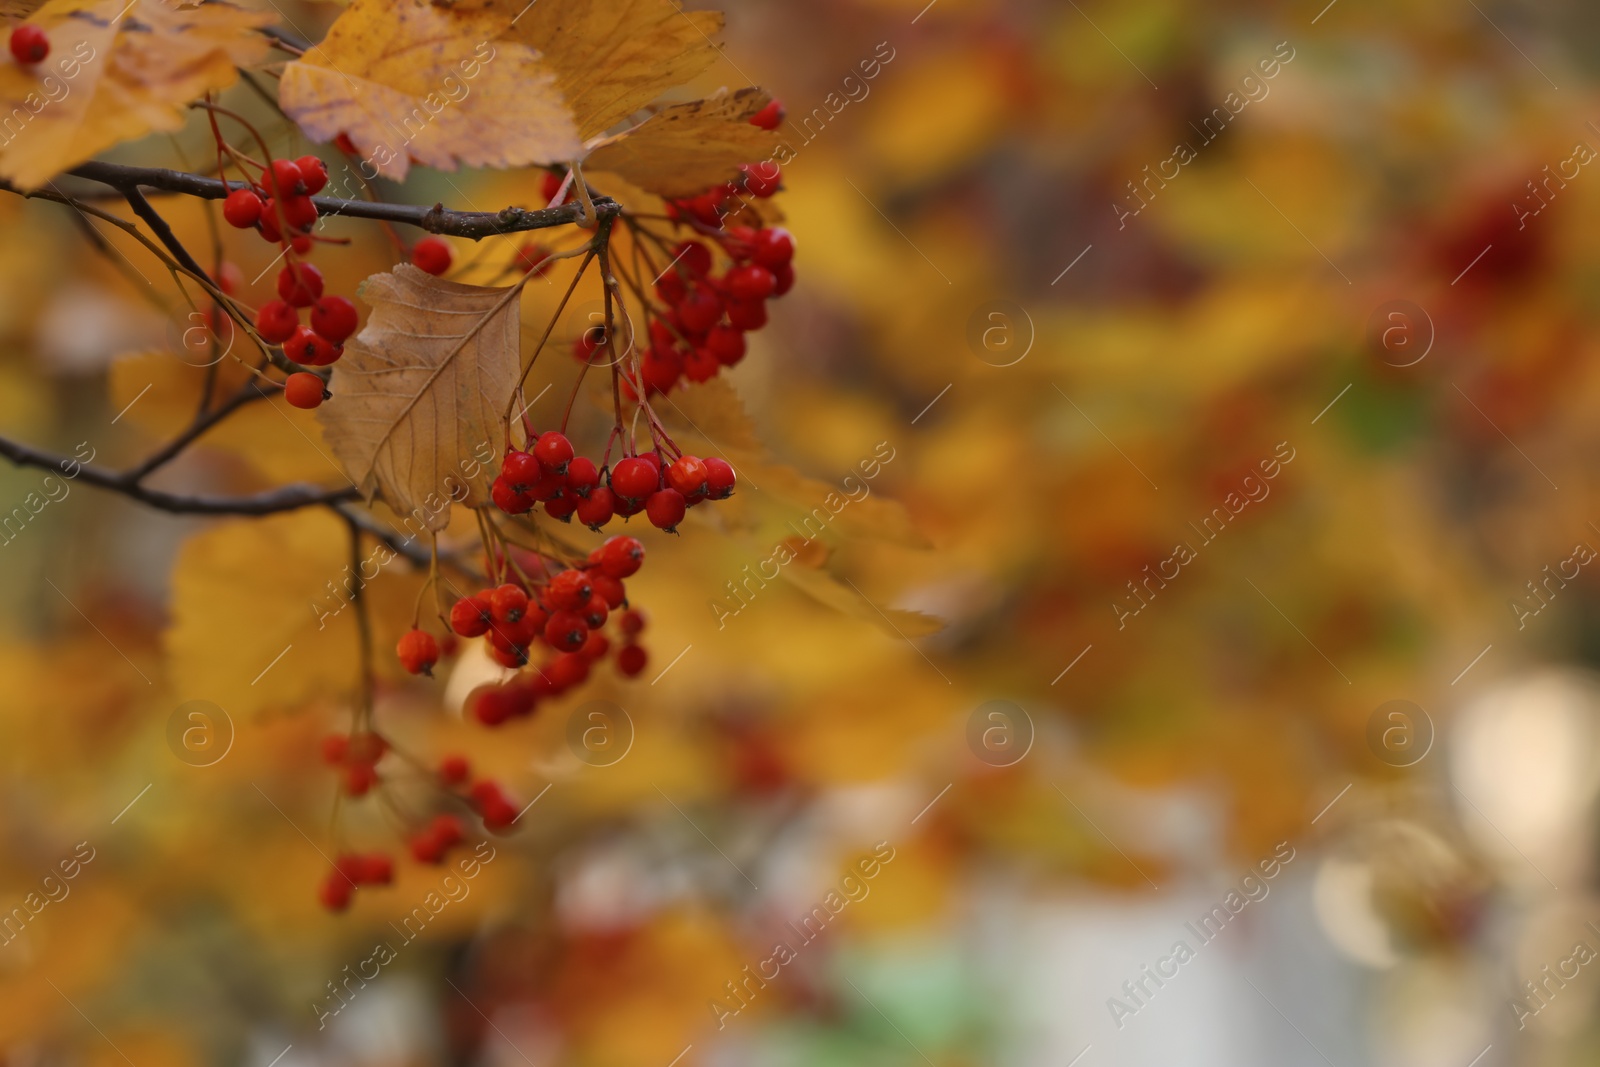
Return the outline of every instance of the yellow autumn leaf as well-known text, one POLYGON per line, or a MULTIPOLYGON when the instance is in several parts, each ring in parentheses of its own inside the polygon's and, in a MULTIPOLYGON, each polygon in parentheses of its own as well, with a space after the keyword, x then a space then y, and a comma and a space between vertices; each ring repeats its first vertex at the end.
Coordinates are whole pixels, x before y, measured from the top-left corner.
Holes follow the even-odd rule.
POLYGON ((934 633, 943 628, 942 620, 919 612, 886 607, 871 600, 857 588, 842 582, 824 569, 785 566, 781 570, 782 578, 818 602, 849 617, 872 623, 890 635, 907 639, 934 633))
MULTIPOLYGON (((711 38, 722 29, 723 17, 719 12, 684 12, 675 0, 540 0, 522 11, 513 21, 504 38, 538 50, 547 69, 555 73, 555 86, 567 103, 582 138, 586 141, 608 130, 673 87, 699 77, 716 59, 720 50, 711 38)), ((476 0, 486 10, 493 0, 476 0)))
POLYGON ((369 496, 375 491, 398 513, 412 515, 430 530, 443 530, 448 524, 451 500, 474 507, 490 504, 489 479, 481 465, 492 459, 505 435, 505 417, 519 377, 520 287, 487 288, 444 281, 404 263, 367 279, 359 292, 373 310, 363 331, 348 344, 329 384, 335 400, 317 409, 327 442, 353 481, 369 496))
POLYGON ((308 509, 268 518, 231 521, 213 527, 184 543, 172 576, 172 622, 163 637, 172 689, 183 700, 210 700, 232 716, 248 716, 268 708, 300 706, 311 700, 355 693, 361 666, 356 610, 348 604, 355 571, 366 581, 361 594, 368 599, 379 669, 390 669, 396 661, 387 654, 409 623, 420 578, 387 547, 364 540, 359 566, 353 568, 348 530, 336 516, 322 510, 308 509))
POLYGON ((223 2, 181 7, 156 0, 85 2, 81 0, 51 0, 29 18, 51 38, 51 57, 35 67, 0 63, 0 133, 0 176, 23 188, 32 189, 111 146, 153 133, 179 130, 186 121, 186 105, 207 92, 228 87, 238 79, 237 68, 260 62, 268 46, 257 30, 273 21, 272 15, 244 10, 223 2))
MULTIPOLYGON (((344 484, 343 473, 327 448, 319 425, 309 415, 288 405, 278 390, 263 399, 252 400, 196 439, 196 447, 213 449, 236 456, 273 481, 344 484)), ((184 361, 172 352, 159 350, 121 355, 109 368, 109 388, 115 411, 127 411, 123 421, 148 433, 154 440, 163 441, 185 430, 193 421, 207 370, 184 361)), ((212 397, 213 408, 238 390, 252 375, 244 366, 229 358, 218 363, 212 397)))
POLYGON ((459 165, 509 167, 571 159, 582 152, 577 129, 550 72, 532 47, 499 37, 509 24, 499 13, 448 8, 414 0, 356 0, 334 22, 325 39, 285 69, 279 87, 280 106, 314 139, 326 142, 345 132, 383 176, 403 181, 413 160, 438 169, 453 170, 459 165))
POLYGON ((779 140, 775 134, 750 124, 749 119, 770 101, 770 95, 759 89, 749 88, 667 108, 595 148, 585 162, 588 169, 614 173, 640 188, 667 198, 692 196, 738 177, 740 165, 768 160, 774 155, 779 140))

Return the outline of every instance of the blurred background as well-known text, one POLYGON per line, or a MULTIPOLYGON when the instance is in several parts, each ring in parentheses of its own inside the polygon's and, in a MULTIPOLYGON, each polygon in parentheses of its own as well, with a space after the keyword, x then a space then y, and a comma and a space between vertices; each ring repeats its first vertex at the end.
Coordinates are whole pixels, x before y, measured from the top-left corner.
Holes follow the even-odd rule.
MULTIPOLYGON (((471 881, 406 864, 396 886, 329 916, 314 897, 334 835, 392 848, 380 815, 347 803, 329 827, 336 781, 317 756, 321 736, 345 728, 356 645, 350 614, 316 625, 348 555, 339 521, 319 512, 254 522, 173 519, 76 483, 0 544, 1 909, 51 898, 0 934, 0 1045, 14 1064, 911 1065, 1477 1067, 1593 1064, 1600 1055, 1600 913, 1593 884, 1600 731, 1596 373, 1600 130, 1593 83, 1600 24, 1579 2, 1202 3, 1185 0, 750 0, 729 6, 724 59, 680 97, 758 83, 788 107, 782 210, 797 241, 797 282, 724 390, 683 393, 679 415, 742 470, 736 507, 645 540, 651 563, 629 587, 650 615, 651 668, 633 684, 610 678, 497 733, 460 717, 474 663, 435 684, 386 678, 378 720, 415 746, 464 752, 533 806, 471 881), (571 739, 597 698, 624 711, 613 755, 585 761, 571 739), (215 760, 182 758, 186 705, 223 709, 215 760), (776 579, 749 582, 755 571, 822 506, 830 521, 776 579), (399 925, 432 892, 449 901, 415 938, 399 925)), ((96 253, 62 207, 10 196, 0 203, 0 434, 122 467, 184 423, 193 401, 171 287, 96 253)), ((263 403, 208 438, 155 484, 246 492, 296 478, 338 485, 307 414, 263 403)), ((486 208, 534 200, 540 175, 417 171, 397 197, 486 208)), ((319 262, 345 291, 395 257, 366 223, 319 262)), ((199 125, 124 148, 113 158, 203 167, 208 136, 199 125)), ((382 636, 404 627, 418 580, 398 564, 371 588, 382 636)), ((577 365, 554 360, 536 421, 557 418, 577 365)), ((226 249, 249 279, 268 266, 270 248, 241 240, 226 249)), ((0 502, 39 490, 39 471, 4 468, 0 502)), ((296 3, 285 16, 315 37, 332 7, 296 3)), ((242 87, 228 100, 307 151, 242 87)), ((172 203, 185 239, 211 240, 201 211, 172 203)), ((555 306, 556 288, 529 297, 528 323, 555 306)), ((486 241, 487 271, 515 252, 486 241)))

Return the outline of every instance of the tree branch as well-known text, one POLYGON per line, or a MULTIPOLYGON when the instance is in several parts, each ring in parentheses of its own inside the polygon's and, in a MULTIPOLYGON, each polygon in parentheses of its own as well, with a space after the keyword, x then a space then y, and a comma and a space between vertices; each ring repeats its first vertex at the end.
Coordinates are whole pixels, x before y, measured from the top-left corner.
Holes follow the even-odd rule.
MULTIPOLYGON (((312 198, 322 217, 337 215, 412 225, 431 233, 474 239, 575 224, 583 214, 583 206, 575 202, 552 208, 532 210, 511 206, 496 212, 449 211, 439 204, 429 207, 317 196, 312 198)), ((97 161, 84 164, 67 172, 73 176, 107 185, 123 193, 145 187, 210 199, 222 199, 235 189, 248 188, 243 182, 221 180, 171 169, 136 167, 97 161)), ((621 212, 621 205, 608 197, 596 197, 593 204, 599 218, 613 217, 621 212)))
POLYGON ((252 495, 229 497, 186 496, 147 488, 132 480, 130 475, 81 464, 76 458, 46 452, 0 437, 0 454, 17 466, 39 468, 56 472, 61 476, 126 496, 152 508, 174 514, 234 515, 259 516, 358 499, 361 494, 353 487, 331 490, 305 484, 289 485, 252 495), (67 473, 77 467, 76 475, 67 473))
POLYGON ((241 407, 257 399, 265 399, 266 395, 253 380, 246 382, 238 391, 217 407, 196 417, 189 427, 136 466, 123 473, 121 477, 134 484, 141 482, 145 477, 177 456, 181 451, 215 425, 241 407))

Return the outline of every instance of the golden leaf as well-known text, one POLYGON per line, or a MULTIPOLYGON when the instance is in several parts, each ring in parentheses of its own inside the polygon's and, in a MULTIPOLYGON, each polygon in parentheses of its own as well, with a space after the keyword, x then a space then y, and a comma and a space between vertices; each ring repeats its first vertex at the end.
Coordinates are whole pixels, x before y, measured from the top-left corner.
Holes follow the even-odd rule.
POLYGON ((301 60, 287 64, 279 88, 279 104, 314 139, 326 141, 346 132, 382 176, 403 181, 412 160, 442 170, 455 170, 457 165, 507 167, 572 159, 582 153, 578 133, 553 76, 532 47, 499 37, 509 24, 497 13, 438 7, 415 0, 355 0, 332 25, 325 39, 301 60))
POLYGON ((555 86, 567 102, 581 137, 586 140, 601 134, 658 97, 663 91, 693 79, 710 67, 719 53, 711 36, 721 30, 723 22, 720 12, 685 12, 672 0, 538 0, 514 19, 506 37, 538 50, 546 67, 555 73, 555 86))
POLYGON ((257 29, 274 21, 271 15, 243 10, 222 1, 183 8, 154 0, 87 2, 82 0, 50 0, 28 19, 45 30, 51 41, 51 57, 34 67, 0 63, 0 176, 29 190, 113 145, 155 132, 179 130, 186 121, 185 105, 207 92, 228 87, 238 79, 237 68, 260 62, 268 47, 257 29))
POLYGON ((595 148, 587 159, 585 168, 612 172, 646 191, 668 198, 692 196, 738 177, 740 165, 768 160, 775 154, 778 136, 747 121, 770 101, 770 95, 757 88, 746 88, 733 93, 719 93, 707 99, 669 107, 595 148))
POLYGON ((376 490, 396 512, 413 515, 434 531, 447 527, 451 500, 474 507, 489 504, 489 480, 480 467, 494 456, 505 434, 504 418, 519 377, 520 287, 488 288, 443 281, 406 263, 374 276, 364 282, 360 294, 373 310, 363 331, 349 343, 329 383, 334 399, 316 410, 327 441, 351 478, 369 497, 376 490))
MULTIPOLYGON (((358 578, 352 573, 348 530, 338 518, 317 508, 267 518, 229 521, 210 528, 185 543, 172 573, 171 623, 163 638, 173 690, 183 700, 209 700, 237 718, 275 707, 297 707, 317 697, 339 697, 357 690, 361 661, 356 611, 348 602, 358 578)), ((408 626, 420 578, 387 547, 364 540, 359 575, 363 597, 368 598, 379 669, 393 677, 400 671, 392 655, 384 655, 408 626)))

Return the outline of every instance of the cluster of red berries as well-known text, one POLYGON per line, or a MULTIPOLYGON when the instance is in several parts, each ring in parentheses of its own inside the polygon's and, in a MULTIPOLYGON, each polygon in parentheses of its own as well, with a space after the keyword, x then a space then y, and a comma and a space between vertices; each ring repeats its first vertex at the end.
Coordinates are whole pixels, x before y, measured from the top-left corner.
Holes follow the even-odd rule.
POLYGON ((377 765, 388 750, 387 742, 378 734, 366 732, 347 737, 343 735, 330 735, 323 740, 323 758, 326 763, 339 769, 342 775, 344 792, 351 797, 363 796, 379 781, 377 765))
MULTIPOLYGON (((343 295, 324 295, 324 279, 318 268, 303 259, 314 247, 310 232, 320 215, 312 197, 326 185, 328 177, 324 163, 310 154, 297 160, 277 159, 264 169, 259 183, 231 191, 223 203, 223 217, 235 229, 254 229, 268 242, 282 246, 288 259, 275 280, 278 298, 265 303, 256 314, 256 330, 265 342, 282 346, 285 357, 302 367, 329 367, 343 355, 343 343, 356 331, 360 320, 355 305, 343 295), (307 325, 300 322, 300 309, 310 308, 307 325)), ((286 400, 298 408, 317 408, 327 396, 322 376, 308 371, 292 372, 285 384, 286 400)))
MULTIPOLYGON (((672 249, 674 261, 655 284, 655 293, 663 305, 649 321, 648 346, 640 356, 639 370, 647 396, 667 392, 684 380, 703 382, 744 359, 747 333, 762 328, 768 321, 766 301, 786 294, 794 283, 792 235, 780 228, 733 227, 714 236, 730 262, 722 274, 715 273, 711 247, 699 240, 685 240, 672 249)), ((582 361, 596 361, 605 342, 604 327, 591 327, 575 342, 574 355, 582 361)), ((622 388, 629 399, 637 399, 633 382, 625 377, 622 388)))
MULTIPOLYGON (((472 780, 470 765, 464 756, 452 754, 442 758, 435 775, 439 787, 475 812, 488 832, 507 830, 521 812, 499 784, 487 778, 472 780)), ((361 853, 345 852, 338 857, 319 889, 319 899, 332 912, 347 909, 355 889, 364 885, 387 885, 393 883, 394 865, 390 857, 382 852, 361 853)), ((465 842, 468 830, 460 816, 440 812, 406 837, 411 856, 420 864, 441 865, 451 849, 465 842)), ((366 765, 372 775, 359 791, 352 790, 347 776, 346 791, 360 796, 377 778, 372 766, 389 748, 378 734, 364 733, 349 737, 334 734, 324 740, 324 755, 347 768, 366 765), (351 754, 360 752, 362 758, 353 762, 351 754)))
POLYGON ((587 457, 576 457, 570 441, 559 431, 549 431, 537 437, 531 451, 509 451, 490 490, 496 506, 509 515, 525 514, 540 502, 549 516, 569 523, 573 515, 593 530, 599 531, 616 515, 627 518, 644 511, 654 526, 673 532, 688 508, 709 499, 724 499, 731 495, 737 479, 733 468, 725 460, 684 455, 667 464, 658 450, 620 459, 614 468, 599 467, 587 457))
POLYGON ((9 48, 12 55, 18 63, 27 66, 35 65, 47 58, 50 48, 48 37, 39 26, 29 23, 24 23, 13 30, 9 40, 9 48))

